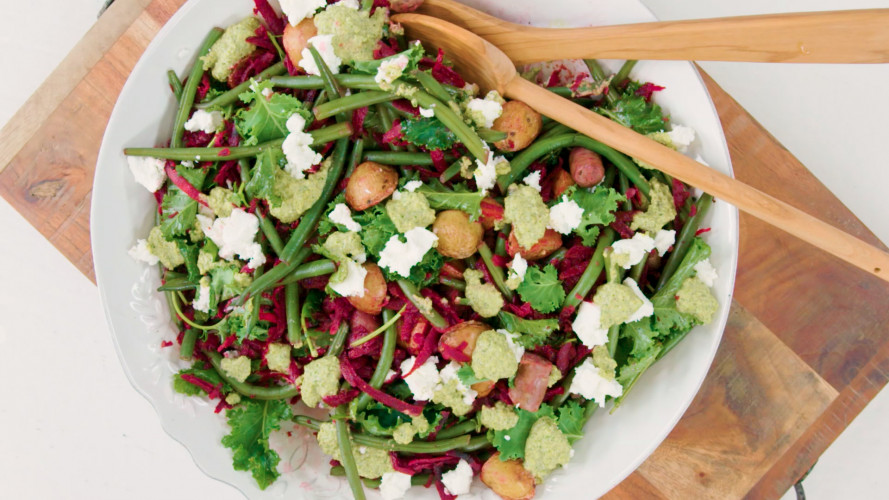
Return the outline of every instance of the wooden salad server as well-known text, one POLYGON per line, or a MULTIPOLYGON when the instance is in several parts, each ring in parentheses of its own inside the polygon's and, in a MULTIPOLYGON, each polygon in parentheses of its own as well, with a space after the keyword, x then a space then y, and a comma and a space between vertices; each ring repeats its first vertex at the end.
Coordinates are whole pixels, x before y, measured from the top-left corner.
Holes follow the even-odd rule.
POLYGON ((452 0, 425 0, 417 12, 442 19, 463 27, 492 43, 517 65, 560 59, 604 58, 623 59, 805 63, 889 63, 889 9, 874 9, 761 15, 578 28, 541 28, 510 23, 452 0))
POLYGON ((826 251, 884 280, 889 282, 889 254, 866 243, 792 206, 698 162, 520 77, 513 63, 505 53, 480 37, 460 27, 440 19, 418 14, 398 14, 392 19, 404 25, 407 34, 435 48, 442 48, 467 81, 476 83, 484 90, 496 90, 506 97, 522 101, 541 113, 630 156, 655 166, 661 171, 734 205, 739 209, 826 251))

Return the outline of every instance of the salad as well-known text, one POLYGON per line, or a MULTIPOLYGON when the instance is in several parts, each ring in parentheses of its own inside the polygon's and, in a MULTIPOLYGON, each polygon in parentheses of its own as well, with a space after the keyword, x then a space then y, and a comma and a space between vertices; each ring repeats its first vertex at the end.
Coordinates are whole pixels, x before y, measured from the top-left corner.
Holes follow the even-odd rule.
MULTIPOLYGON (((169 145, 124 150, 135 180, 156 196, 156 225, 129 250, 134 259, 159 266, 182 359, 192 362, 172 379, 176 392, 212 399, 231 427, 221 444, 231 450, 234 469, 250 472, 263 490, 279 478, 279 458, 268 439, 287 420, 314 430, 321 450, 332 458, 330 474, 346 476, 355 498, 364 498, 364 487, 379 488, 384 499, 403 498, 412 485, 436 488, 441 498, 470 498, 474 476, 504 499, 529 499, 549 474, 568 463, 586 422, 597 409, 622 404, 641 375, 698 325, 711 322, 720 306, 710 289, 717 278, 701 224, 713 198, 695 196, 686 185, 542 115, 520 101, 508 101, 463 79, 441 51, 428 53, 419 42, 408 40, 388 14, 417 8, 419 1, 291 1, 277 13, 266 0, 256 0, 254 15, 208 34, 186 79, 168 71, 172 95, 178 105, 169 145)), ((672 123, 652 98, 662 87, 629 79, 634 60, 610 76, 592 59, 577 72, 568 61, 523 68, 523 76, 684 153, 695 139, 693 129, 672 123)))

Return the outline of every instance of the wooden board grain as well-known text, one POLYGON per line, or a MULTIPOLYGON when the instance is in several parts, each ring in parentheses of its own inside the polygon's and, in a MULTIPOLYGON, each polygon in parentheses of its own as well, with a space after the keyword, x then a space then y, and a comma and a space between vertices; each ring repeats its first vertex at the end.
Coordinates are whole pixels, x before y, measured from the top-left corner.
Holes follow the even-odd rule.
MULTIPOLYGON (((744 215, 741 219, 741 254, 731 318, 710 374, 688 412, 660 448, 633 474, 608 494, 609 498, 775 498, 784 492, 813 462, 889 379, 889 286, 789 236, 744 215)), ((146 45, 185 0, 119 0, 44 85, 42 99, 32 99, 0 134, 0 193, 87 276, 93 279, 89 240, 89 201, 95 161, 104 128, 121 87, 146 45)), ((711 79, 703 75, 723 124, 738 178, 874 244, 880 243, 844 206, 711 79)))

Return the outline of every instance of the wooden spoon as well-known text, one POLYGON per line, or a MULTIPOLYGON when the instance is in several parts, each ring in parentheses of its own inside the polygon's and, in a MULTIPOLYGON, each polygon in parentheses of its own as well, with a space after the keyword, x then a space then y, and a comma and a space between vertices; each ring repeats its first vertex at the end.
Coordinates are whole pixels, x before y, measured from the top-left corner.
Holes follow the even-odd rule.
POLYGON ((884 280, 889 282, 889 254, 870 245, 794 207, 724 174, 694 161, 675 151, 532 83, 518 76, 512 61, 499 49, 473 33, 440 19, 418 14, 400 14, 392 17, 396 21, 403 24, 408 35, 413 39, 418 39, 435 48, 442 48, 468 82, 477 83, 483 90, 496 90, 506 97, 522 101, 541 113, 626 154, 655 166, 660 170, 735 206, 744 211, 832 254, 884 280))
POLYGON ((808 63, 889 63, 889 9, 874 9, 764 15, 565 29, 539 28, 507 22, 452 0, 426 0, 417 12, 449 21, 480 36, 499 48, 517 65, 567 58, 591 58, 808 63))

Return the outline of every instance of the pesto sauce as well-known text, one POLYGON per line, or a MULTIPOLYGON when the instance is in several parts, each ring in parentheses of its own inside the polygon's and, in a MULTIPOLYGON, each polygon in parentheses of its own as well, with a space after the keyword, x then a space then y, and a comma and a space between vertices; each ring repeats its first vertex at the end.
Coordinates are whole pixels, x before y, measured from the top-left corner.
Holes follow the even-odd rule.
POLYGON ((566 437, 561 431, 555 421, 549 417, 542 417, 535 422, 530 431, 526 442, 525 449, 524 467, 533 474, 538 483, 542 482, 543 478, 548 475, 558 467, 566 465, 571 460, 571 447, 566 437))
POLYGON ((518 369, 518 364, 515 353, 511 348, 505 334, 492 330, 487 330, 479 335, 472 355, 471 366, 478 379, 495 381, 504 378, 509 378, 515 375, 518 369))
POLYGON ((549 222, 549 211, 539 192, 532 187, 525 185, 519 185, 505 197, 504 222, 511 223, 518 243, 523 249, 530 249, 544 236, 549 222))
POLYGON ((697 277, 686 278, 677 293, 678 298, 676 304, 677 310, 683 313, 692 315, 703 324, 707 324, 712 320, 718 309, 719 304, 717 300, 713 295, 709 287, 697 277))
POLYGON ((248 37, 255 36, 255 31, 260 25, 260 21, 253 17, 248 17, 239 22, 228 27, 223 34, 213 45, 207 55, 202 57, 204 71, 211 70, 211 75, 218 81, 226 81, 231 74, 233 66, 256 50, 256 46, 246 41, 248 37))
POLYGON ((616 283, 605 283, 598 288, 594 297, 593 302, 601 308, 600 328, 606 329, 624 322, 643 304, 642 300, 637 297, 631 288, 625 285, 616 283))
POLYGON ((505 304, 504 300, 501 294, 493 284, 481 282, 482 272, 472 269, 467 269, 464 273, 464 277, 466 284, 465 296, 473 310, 483 317, 489 318, 497 315, 505 304))
POLYGON ((655 179, 651 180, 650 201, 649 206, 645 212, 640 212, 635 215, 631 224, 631 229, 636 230, 642 230, 647 232, 652 236, 661 229, 668 223, 674 220, 677 214, 670 188, 655 179))
POLYGON ((322 164, 321 168, 317 173, 309 175, 306 179, 296 179, 282 169, 276 169, 273 189, 273 193, 281 198, 281 204, 275 205, 270 203, 270 213, 284 223, 290 223, 295 221, 311 208, 320 196, 327 178, 330 165, 329 159, 322 164))
POLYGON ((387 202, 385 207, 388 215, 395 225, 397 230, 402 234, 416 227, 425 228, 434 222, 436 218, 435 210, 431 208, 427 199, 422 193, 412 192, 401 192, 396 200, 394 197, 387 202))
POLYGON ((159 225, 151 229, 147 241, 147 245, 150 252, 154 255, 159 258, 164 267, 171 270, 185 263, 185 259, 180 252, 176 243, 168 241, 164 238, 163 233, 159 225))
POLYGON ((333 35, 332 41, 335 54, 345 61, 368 61, 373 60, 373 52, 383 35, 383 26, 389 20, 385 9, 377 9, 371 17, 367 11, 357 10, 335 4, 330 6, 324 11, 315 16, 314 23, 320 35, 333 35))

